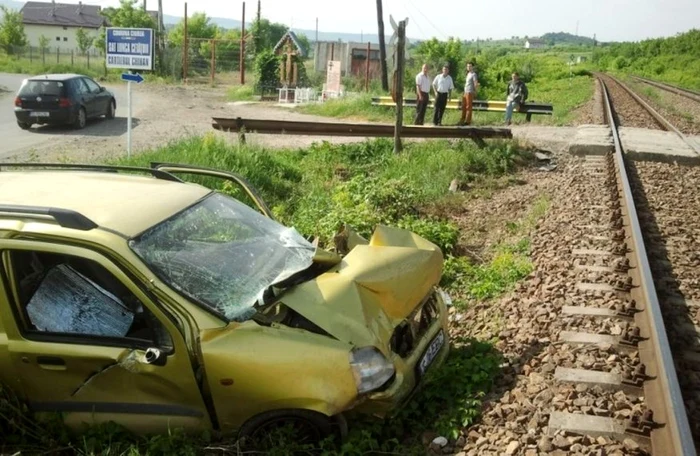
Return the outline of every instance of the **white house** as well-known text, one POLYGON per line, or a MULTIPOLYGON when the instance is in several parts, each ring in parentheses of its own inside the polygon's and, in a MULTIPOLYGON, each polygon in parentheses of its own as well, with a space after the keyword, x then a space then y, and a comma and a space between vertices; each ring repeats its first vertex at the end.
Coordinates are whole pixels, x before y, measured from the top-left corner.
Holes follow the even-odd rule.
POLYGON ((529 39, 525 41, 524 49, 537 49, 546 47, 546 43, 543 40, 539 39, 529 39))
POLYGON ((77 49, 78 45, 75 33, 81 28, 93 38, 98 36, 100 30, 106 23, 106 18, 101 15, 101 7, 93 5, 73 4, 66 4, 53 2, 46 2, 28 1, 21 10, 23 17, 24 28, 30 46, 39 46, 40 37, 44 36, 49 39, 48 46, 52 48, 71 49, 77 49))

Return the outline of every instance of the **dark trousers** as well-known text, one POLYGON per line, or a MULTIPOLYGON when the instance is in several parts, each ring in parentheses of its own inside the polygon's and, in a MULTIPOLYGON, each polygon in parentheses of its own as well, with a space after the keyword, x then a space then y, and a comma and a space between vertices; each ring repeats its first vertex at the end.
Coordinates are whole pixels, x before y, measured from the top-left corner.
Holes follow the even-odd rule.
POLYGON ((417 100, 416 109, 416 113, 414 121, 414 125, 423 125, 426 112, 429 101, 429 93, 425 92, 421 92, 422 100, 417 100))
POLYGON ((438 93, 435 103, 435 109, 433 123, 436 125, 441 125, 442 119, 446 108, 447 102, 448 93, 438 93))

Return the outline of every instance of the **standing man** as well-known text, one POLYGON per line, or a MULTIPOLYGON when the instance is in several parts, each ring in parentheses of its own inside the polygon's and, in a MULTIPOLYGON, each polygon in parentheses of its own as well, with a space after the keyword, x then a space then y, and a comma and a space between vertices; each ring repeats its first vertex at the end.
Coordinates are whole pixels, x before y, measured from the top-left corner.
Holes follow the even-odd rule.
POLYGON ((514 108, 520 109, 520 105, 528 98, 528 91, 526 85, 520 80, 518 72, 514 72, 512 75, 512 79, 508 86, 507 91, 506 110, 505 119, 506 125, 510 125, 514 108))
POLYGON ((467 74, 462 103, 462 112, 459 124, 461 126, 466 125, 470 125, 472 121, 473 102, 476 96, 477 88, 479 84, 477 75, 473 67, 473 63, 470 61, 467 65, 467 74))
POLYGON ((428 75, 428 65, 424 64, 422 67, 422 71, 416 76, 416 82, 415 80, 417 98, 416 113, 414 124, 417 125, 423 125, 426 111, 429 103, 430 81, 428 75))
POLYGON ((436 77, 433 82, 433 88, 436 94, 435 109, 433 122, 435 126, 441 125, 443 115, 448 101, 451 95, 451 92, 454 88, 454 84, 449 72, 449 68, 448 64, 445 64, 442 69, 442 73, 437 76, 436 77))

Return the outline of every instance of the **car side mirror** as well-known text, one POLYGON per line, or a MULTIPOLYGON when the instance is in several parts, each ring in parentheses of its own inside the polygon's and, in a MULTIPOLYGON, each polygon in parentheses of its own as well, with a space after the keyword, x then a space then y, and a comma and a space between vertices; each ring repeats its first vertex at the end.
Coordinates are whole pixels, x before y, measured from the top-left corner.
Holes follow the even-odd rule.
POLYGON ((106 90, 105 87, 101 86, 100 87, 99 92, 102 93, 106 90))
POLYGON ((163 366, 166 364, 167 358, 159 349, 154 348, 150 348, 146 350, 144 357, 146 364, 159 366, 163 366))

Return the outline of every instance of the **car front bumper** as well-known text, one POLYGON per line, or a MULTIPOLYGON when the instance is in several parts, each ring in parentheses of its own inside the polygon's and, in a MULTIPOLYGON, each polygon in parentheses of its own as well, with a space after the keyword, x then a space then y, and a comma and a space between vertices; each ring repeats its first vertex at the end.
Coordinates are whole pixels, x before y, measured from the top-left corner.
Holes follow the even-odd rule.
POLYGON ((426 376, 439 367, 445 360, 449 353, 449 342, 447 304, 441 292, 435 292, 438 314, 427 331, 419 341, 409 356, 402 358, 395 354, 392 358, 396 371, 394 378, 384 390, 368 394, 362 402, 353 411, 384 417, 393 415, 407 403, 420 388, 426 376), (419 376, 419 364, 429 349, 442 332, 443 341, 432 361, 423 375, 419 376))

